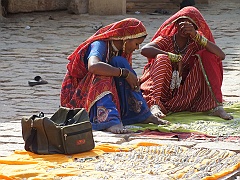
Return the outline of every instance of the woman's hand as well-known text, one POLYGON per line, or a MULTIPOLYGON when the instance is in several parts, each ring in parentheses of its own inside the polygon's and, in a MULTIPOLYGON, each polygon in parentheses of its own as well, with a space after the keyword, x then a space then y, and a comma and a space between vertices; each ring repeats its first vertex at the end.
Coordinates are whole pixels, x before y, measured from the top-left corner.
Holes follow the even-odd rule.
POLYGON ((194 25, 191 23, 187 21, 183 21, 185 22, 180 22, 179 24, 181 33, 185 35, 190 35, 191 37, 195 37, 195 36, 197 32, 195 29, 194 25))
MULTIPOLYGON (((196 39, 195 39, 198 32, 197 32, 193 23, 186 21, 184 21, 179 23, 180 32, 184 35, 190 35, 191 38, 196 41, 196 39)), ((206 39, 206 42, 204 43, 204 47, 210 52, 214 53, 216 55, 222 60, 226 59, 225 58, 225 54, 220 47, 219 47, 214 43, 206 39)), ((201 36, 203 35, 199 35, 199 37, 197 41, 202 45, 202 38, 201 36)))
POLYGON ((129 74, 127 78, 126 79, 126 80, 130 86, 132 90, 139 91, 140 89, 140 81, 136 75, 130 71, 129 70, 129 74))

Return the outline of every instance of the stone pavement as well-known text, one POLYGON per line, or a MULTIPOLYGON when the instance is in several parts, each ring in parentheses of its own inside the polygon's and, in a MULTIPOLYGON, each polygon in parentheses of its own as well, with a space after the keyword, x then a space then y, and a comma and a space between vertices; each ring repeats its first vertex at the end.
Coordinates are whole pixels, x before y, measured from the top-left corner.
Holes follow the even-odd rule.
MULTIPOLYGON (((22 138, 20 121, 23 116, 30 116, 38 113, 42 111, 48 116, 52 115, 59 107, 59 96, 62 80, 66 71, 67 57, 80 43, 95 32, 95 27, 104 26, 115 21, 128 17, 134 17, 142 20, 147 28, 149 35, 146 39, 143 44, 148 42, 158 28, 170 15, 150 15, 141 13, 113 16, 91 16, 87 14, 77 15, 68 14, 65 10, 56 12, 49 12, 9 15, 9 17, 0 23, 0 65, 1 69, 0 90, 0 107, 1 111, 0 120, 0 156, 7 156, 13 153, 14 150, 24 149, 24 143, 22 138), (32 87, 28 86, 28 81, 38 75, 47 80, 48 84, 32 87)), ((216 39, 217 44, 223 49, 227 56, 223 63, 224 67, 224 79, 222 89, 225 101, 240 101, 240 83, 239 79, 240 71, 240 25, 239 21, 240 13, 240 0, 212 0, 209 5, 197 5, 210 26, 216 39)), ((204 147, 211 148, 228 149, 240 152, 240 142, 219 142, 199 141, 195 140, 189 141, 164 140, 136 137, 132 135, 115 135, 110 133, 100 132, 94 132, 94 137, 96 144, 101 143, 129 144, 141 141, 149 141, 163 143, 172 143, 182 145, 189 147, 204 147)), ((146 60, 136 51, 133 56, 133 66, 136 71, 140 75, 146 60)))

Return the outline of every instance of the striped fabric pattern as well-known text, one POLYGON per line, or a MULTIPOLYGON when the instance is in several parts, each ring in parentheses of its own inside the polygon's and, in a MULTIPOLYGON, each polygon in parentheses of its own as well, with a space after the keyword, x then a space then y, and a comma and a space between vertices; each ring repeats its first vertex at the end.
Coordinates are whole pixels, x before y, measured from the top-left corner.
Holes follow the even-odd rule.
MULTIPOLYGON (((222 63, 217 56, 204 49, 192 40, 191 39, 185 53, 183 54, 182 65, 183 72, 182 77, 183 79, 179 88, 172 91, 170 87, 171 80, 174 67, 167 55, 159 54, 153 59, 148 59, 148 62, 144 68, 143 74, 141 78, 141 89, 149 107, 153 105, 159 105, 163 113, 185 111, 200 112, 210 110, 223 102, 221 89, 223 73, 222 68, 222 63)), ((187 18, 193 22, 198 28, 198 32, 206 37, 211 41, 214 42, 212 34, 209 27, 200 13, 195 7, 186 7, 175 14, 163 23, 153 37, 151 41, 155 43, 161 50, 168 52, 176 53, 174 49, 173 37, 177 30, 174 24, 175 21, 180 18, 187 18)))
MULTIPOLYGON (((182 60, 183 64, 183 83, 178 90, 170 91, 170 84, 173 70, 172 65, 167 55, 158 55, 154 61, 145 68, 143 75, 141 78, 141 88, 143 92, 144 97, 150 107, 155 104, 159 105, 161 109, 164 113, 170 112, 187 111, 206 111, 216 106, 216 103, 212 97, 204 77, 197 57, 192 56, 200 47, 195 42, 191 42, 182 60), (191 71, 188 70, 191 69, 191 71)), ((172 41, 172 37, 158 37, 154 42, 163 50, 169 52, 173 52, 174 50, 172 41)))

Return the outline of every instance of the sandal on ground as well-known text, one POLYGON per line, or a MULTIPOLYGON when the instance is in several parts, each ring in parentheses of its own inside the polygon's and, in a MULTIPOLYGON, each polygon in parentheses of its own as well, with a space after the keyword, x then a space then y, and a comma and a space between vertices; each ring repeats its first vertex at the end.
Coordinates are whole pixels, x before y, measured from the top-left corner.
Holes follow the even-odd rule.
POLYGON ((48 82, 40 77, 41 76, 37 76, 33 79, 35 80, 32 80, 28 81, 29 86, 33 86, 37 85, 48 84, 48 82))

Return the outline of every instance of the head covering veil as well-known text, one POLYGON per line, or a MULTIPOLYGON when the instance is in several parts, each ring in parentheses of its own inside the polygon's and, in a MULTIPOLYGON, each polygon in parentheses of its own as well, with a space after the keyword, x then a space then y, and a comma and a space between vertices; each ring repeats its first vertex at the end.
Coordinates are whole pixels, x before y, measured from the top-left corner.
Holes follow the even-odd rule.
POLYGON ((205 36, 210 41, 215 43, 213 36, 209 27, 205 20, 201 14, 198 9, 192 6, 189 6, 185 7, 180 10, 168 19, 162 24, 153 37, 151 41, 152 41, 158 37, 159 36, 173 36, 177 31, 177 27, 176 29, 175 23, 178 19, 185 18, 189 19, 197 28, 197 30, 200 34, 205 36))
MULTIPOLYGON (((146 29, 142 22, 137 19, 133 18, 127 18, 122 20, 108 25, 100 29, 94 34, 85 41, 78 46, 72 54, 68 56, 68 60, 70 61, 67 66, 68 72, 74 77, 80 78, 84 77, 87 72, 86 68, 84 66, 83 59, 89 45, 93 42, 97 40, 124 40, 138 38, 142 37, 147 35, 146 29)), ((131 60, 132 54, 124 54, 121 56, 123 56, 128 59, 128 60, 131 65, 131 60)))

